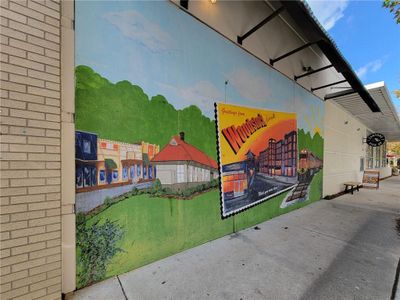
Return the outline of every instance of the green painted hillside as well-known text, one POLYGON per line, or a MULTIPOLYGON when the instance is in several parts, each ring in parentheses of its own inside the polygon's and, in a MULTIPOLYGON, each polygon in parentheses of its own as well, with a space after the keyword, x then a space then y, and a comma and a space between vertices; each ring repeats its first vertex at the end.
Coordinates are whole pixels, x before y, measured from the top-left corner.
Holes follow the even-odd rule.
POLYGON ((143 141, 158 144, 162 147, 167 144, 173 135, 177 135, 181 131, 185 131, 185 140, 210 156, 216 159, 216 139, 215 122, 204 116, 198 107, 192 105, 181 110, 176 109, 161 95, 154 96, 150 99, 139 86, 134 85, 127 81, 112 83, 94 71, 89 67, 81 65, 76 68, 76 129, 97 133, 99 137, 130 143, 143 141))
POLYGON ((303 149, 308 149, 314 153, 318 158, 323 159, 323 145, 324 141, 320 134, 316 132, 312 137, 310 133, 310 132, 305 133, 304 129, 299 129, 298 132, 298 147, 299 151, 303 149))

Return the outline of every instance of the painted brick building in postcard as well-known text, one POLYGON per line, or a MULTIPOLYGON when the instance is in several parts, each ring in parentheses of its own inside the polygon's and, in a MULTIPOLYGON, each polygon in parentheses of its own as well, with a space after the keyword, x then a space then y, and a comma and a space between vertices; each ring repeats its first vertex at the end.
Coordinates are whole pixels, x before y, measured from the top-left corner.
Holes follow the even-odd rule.
POLYGON ((264 150, 260 152, 259 159, 259 168, 260 172, 267 174, 271 176, 280 176, 293 177, 297 175, 297 131, 292 131, 286 134, 285 134, 284 138, 278 141, 274 139, 269 139, 268 143, 268 147, 264 150))

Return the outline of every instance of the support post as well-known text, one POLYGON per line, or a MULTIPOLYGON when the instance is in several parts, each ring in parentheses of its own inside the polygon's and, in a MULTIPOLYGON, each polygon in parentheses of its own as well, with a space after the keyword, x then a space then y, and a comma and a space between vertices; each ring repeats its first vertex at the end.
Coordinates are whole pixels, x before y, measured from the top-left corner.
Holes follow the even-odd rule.
POLYGON ((306 48, 307 48, 316 43, 317 42, 311 42, 304 44, 304 45, 293 50, 274 59, 270 59, 270 63, 272 67, 274 64, 275 63, 281 60, 298 52, 306 48))
POLYGON ((325 66, 318 69, 307 72, 302 74, 298 76, 294 76, 294 80, 296 81, 301 78, 311 75, 316 73, 330 68, 334 66, 332 65, 327 65, 329 66, 325 66))
POLYGON ((237 36, 237 41, 241 46, 243 42, 243 41, 256 31, 266 24, 281 13, 284 9, 283 5, 282 7, 279 8, 270 15, 267 17, 262 21, 243 35, 241 36, 237 36))
POLYGON ((349 90, 341 92, 339 92, 325 96, 324 100, 326 101, 327 100, 336 98, 352 94, 356 93, 358 92, 352 89, 349 90))
POLYGON ((347 80, 343 80, 336 82, 321 86, 315 88, 311 88, 312 93, 313 92, 320 89, 332 86, 338 84, 347 82, 347 80))

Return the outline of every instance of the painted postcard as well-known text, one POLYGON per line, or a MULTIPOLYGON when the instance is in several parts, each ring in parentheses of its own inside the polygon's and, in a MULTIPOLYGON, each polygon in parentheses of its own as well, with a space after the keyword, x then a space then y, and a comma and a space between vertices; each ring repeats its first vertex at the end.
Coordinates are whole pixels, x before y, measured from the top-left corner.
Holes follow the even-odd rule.
POLYGON ((297 122, 295 113, 290 113, 257 109, 220 103, 216 105, 216 109, 218 128, 218 145, 220 162, 219 166, 221 175, 221 196, 222 216, 226 217, 267 200, 277 195, 294 188, 298 182, 297 161, 298 157, 297 142, 297 122))

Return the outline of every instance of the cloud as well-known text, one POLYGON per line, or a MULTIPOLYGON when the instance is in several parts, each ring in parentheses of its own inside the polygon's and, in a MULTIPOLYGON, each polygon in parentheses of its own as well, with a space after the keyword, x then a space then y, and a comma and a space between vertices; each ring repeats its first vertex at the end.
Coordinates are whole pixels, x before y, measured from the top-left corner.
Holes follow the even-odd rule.
POLYGON ((267 79, 261 76, 257 76, 245 69, 238 69, 227 75, 229 82, 228 86, 233 86, 240 95, 244 98, 251 101, 266 101, 267 99, 271 100, 271 93, 267 79))
POLYGON ((222 101, 223 97, 223 93, 218 90, 215 85, 208 81, 199 81, 194 84, 190 86, 179 87, 163 83, 158 83, 159 86, 166 91, 175 95, 187 105, 184 106, 194 105, 198 106, 203 112, 208 115, 214 111, 214 102, 222 101))
POLYGON ((102 17, 114 26, 126 37, 140 44, 153 52, 160 52, 168 50, 172 48, 173 42, 171 36, 158 25, 152 21, 149 20, 139 13, 134 10, 115 12, 109 12, 102 17))
POLYGON ((307 2, 311 8, 313 12, 326 31, 332 29, 339 20, 344 17, 344 12, 347 7, 349 3, 349 0, 308 0, 307 2))
POLYGON ((364 78, 367 73, 371 72, 375 72, 379 70, 382 66, 383 65, 383 61, 380 59, 378 59, 370 62, 356 70, 356 74, 361 78, 364 78))

